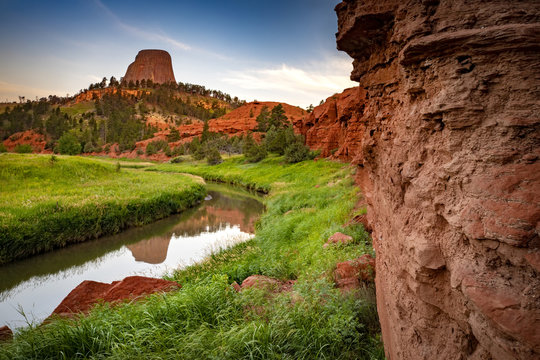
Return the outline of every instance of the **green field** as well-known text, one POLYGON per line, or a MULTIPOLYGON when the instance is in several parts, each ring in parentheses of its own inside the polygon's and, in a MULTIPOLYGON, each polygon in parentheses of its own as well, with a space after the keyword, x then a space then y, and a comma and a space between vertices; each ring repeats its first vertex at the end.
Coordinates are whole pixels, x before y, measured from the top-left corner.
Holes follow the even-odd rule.
POLYGON ((116 233, 127 227, 145 224, 183 210, 193 205, 205 195, 204 185, 192 177, 177 175, 152 173, 122 168, 102 161, 75 157, 11 154, 0 154, 0 264, 74 243, 109 234, 116 233))
POLYGON ((350 166, 324 160, 304 162, 292 165, 285 164, 282 157, 271 157, 257 164, 245 164, 242 155, 214 166, 199 164, 165 164, 146 169, 148 173, 160 177, 185 172, 224 182, 233 183, 269 192, 265 198, 266 212, 259 221, 254 239, 213 255, 203 262, 166 276, 181 283, 183 288, 176 292, 150 296, 147 301, 126 304, 112 308, 105 304, 97 306, 89 315, 70 320, 61 319, 42 326, 33 326, 18 333, 13 341, 0 346, 0 358, 11 359, 66 358, 161 359, 384 359, 372 284, 346 295, 334 287, 332 275, 337 262, 353 259, 365 253, 373 253, 369 236, 360 225, 344 226, 353 214, 359 193, 353 182, 350 166), (234 281, 240 283, 251 274, 261 274, 285 280, 297 280, 292 291, 280 293, 251 289, 236 293, 230 285, 234 281), (337 230, 354 236, 354 243, 323 249, 322 244, 337 230))
POLYGON ((92 101, 86 101, 77 104, 69 105, 71 106, 60 107, 60 111, 63 113, 67 114, 70 116, 74 116, 81 115, 90 111, 94 111, 95 109, 95 103, 92 101))

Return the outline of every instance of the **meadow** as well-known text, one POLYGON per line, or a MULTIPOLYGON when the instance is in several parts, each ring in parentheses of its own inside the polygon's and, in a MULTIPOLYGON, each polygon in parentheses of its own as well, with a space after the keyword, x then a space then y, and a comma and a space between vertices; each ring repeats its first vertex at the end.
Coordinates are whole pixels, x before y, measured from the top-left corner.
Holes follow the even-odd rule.
POLYGON ((58 358, 62 359, 93 358, 129 359, 133 358, 162 359, 384 359, 376 310, 373 283, 349 293, 343 293, 334 286, 332 274, 338 262, 353 259, 365 253, 373 254, 369 236, 359 224, 345 225, 358 210, 354 208, 360 194, 352 179, 352 168, 348 165, 324 160, 285 164, 282 157, 271 156, 259 163, 246 164, 240 155, 213 167, 202 163, 164 164, 146 168, 146 172, 159 177, 185 173, 201 176, 206 179, 240 185, 269 193, 265 198, 266 211, 257 223, 256 236, 252 240, 214 254, 201 263, 168 274, 166 278, 178 281, 183 286, 179 291, 153 295, 144 301, 116 306, 101 304, 94 308, 89 315, 57 320, 42 326, 32 325, 18 333, 13 341, 0 345, 0 359, 58 358), (291 291, 282 292, 250 288, 237 293, 230 285, 234 281, 240 283, 253 273, 296 282, 291 291), (353 236, 353 243, 323 248, 323 244, 337 230, 353 236))
POLYGON ((202 199, 205 194, 204 184, 193 177, 178 175, 152 173, 123 168, 121 164, 111 164, 101 161, 76 157, 69 157, 45 155, 9 154, 0 154, 0 264, 79 242, 118 232, 128 227, 142 225, 189 208, 202 199))

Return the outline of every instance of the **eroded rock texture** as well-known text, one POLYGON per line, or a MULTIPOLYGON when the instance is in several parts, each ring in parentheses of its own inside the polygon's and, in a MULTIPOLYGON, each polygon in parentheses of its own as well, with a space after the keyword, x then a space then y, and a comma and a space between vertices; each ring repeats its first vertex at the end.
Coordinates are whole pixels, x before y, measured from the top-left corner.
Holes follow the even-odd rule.
POLYGON ((163 50, 141 50, 137 55, 134 62, 130 64, 123 79, 127 82, 131 81, 135 82, 145 80, 151 80, 155 83, 159 83, 176 82, 173 71, 171 57, 169 53, 163 50))
POLYGON ((358 177, 368 203, 368 215, 377 254, 376 269, 377 300, 386 352, 389 359, 540 359, 540 257, 539 253, 540 183, 540 3, 536 1, 401 0, 349 1, 337 5, 339 30, 337 37, 338 48, 354 58, 352 78, 360 83, 355 97, 358 103, 346 118, 335 106, 316 110, 313 118, 304 120, 301 126, 309 144, 319 132, 331 148, 342 148, 349 142, 349 152, 341 158, 354 160, 359 166, 358 177), (329 124, 316 111, 326 111, 335 124, 328 131, 317 128, 329 124), (348 140, 350 131, 354 131, 354 140, 348 140))

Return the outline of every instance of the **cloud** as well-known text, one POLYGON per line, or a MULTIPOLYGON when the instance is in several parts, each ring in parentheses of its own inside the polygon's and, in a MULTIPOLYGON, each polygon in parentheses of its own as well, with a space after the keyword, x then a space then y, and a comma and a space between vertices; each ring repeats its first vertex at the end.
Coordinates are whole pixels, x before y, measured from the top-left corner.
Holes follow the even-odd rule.
POLYGON ((231 72, 222 80, 232 85, 248 91, 256 91, 258 95, 262 94, 265 98, 259 100, 281 99, 278 101, 293 102, 306 106, 311 103, 315 103, 322 99, 342 91, 346 88, 358 85, 349 79, 349 75, 352 68, 350 59, 346 59, 338 57, 332 57, 325 61, 308 63, 304 69, 284 64, 273 67, 231 72))
POLYGON ((105 12, 109 18, 111 18, 116 25, 123 30, 128 33, 137 37, 147 40, 160 42, 168 44, 181 50, 191 50, 191 46, 176 40, 170 37, 163 32, 158 33, 158 32, 147 31, 125 23, 105 5, 99 0, 94 0, 95 4, 105 12))

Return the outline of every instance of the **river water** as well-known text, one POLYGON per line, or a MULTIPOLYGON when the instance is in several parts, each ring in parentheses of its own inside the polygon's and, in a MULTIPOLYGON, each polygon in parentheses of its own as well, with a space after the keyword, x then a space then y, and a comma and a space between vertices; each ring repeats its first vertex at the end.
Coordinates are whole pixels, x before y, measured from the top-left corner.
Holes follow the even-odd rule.
POLYGON ((0 326, 7 325, 13 329, 25 326, 29 323, 38 323, 50 315, 54 309, 70 291, 84 280, 91 280, 109 283, 133 275, 157 277, 202 260, 213 251, 247 240, 253 236, 255 222, 264 209, 263 204, 253 195, 228 186, 209 184, 208 198, 195 208, 142 227, 129 229, 117 235, 109 236, 75 245, 5 265, 0 266, 0 326))

